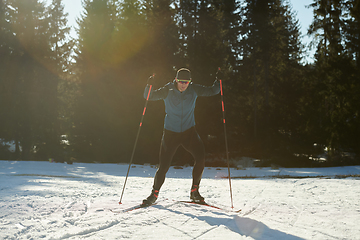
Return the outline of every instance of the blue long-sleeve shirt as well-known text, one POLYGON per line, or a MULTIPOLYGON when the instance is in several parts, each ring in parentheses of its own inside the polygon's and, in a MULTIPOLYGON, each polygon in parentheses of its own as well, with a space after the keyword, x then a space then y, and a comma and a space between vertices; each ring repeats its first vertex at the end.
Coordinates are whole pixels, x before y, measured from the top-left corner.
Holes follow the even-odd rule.
MULTIPOLYGON (((194 113, 196 100, 198 96, 212 96, 218 94, 220 91, 220 83, 216 80, 213 85, 209 87, 197 84, 194 84, 191 82, 185 91, 181 92, 177 89, 175 81, 172 82, 170 82, 163 87, 156 90, 151 90, 149 98, 149 101, 164 100, 165 106, 165 112, 166 114, 164 122, 164 128, 171 131, 176 132, 183 132, 189 129, 195 125, 195 120, 194 113)), ((144 92, 144 97, 146 100, 148 93, 150 85, 147 85, 144 92)))

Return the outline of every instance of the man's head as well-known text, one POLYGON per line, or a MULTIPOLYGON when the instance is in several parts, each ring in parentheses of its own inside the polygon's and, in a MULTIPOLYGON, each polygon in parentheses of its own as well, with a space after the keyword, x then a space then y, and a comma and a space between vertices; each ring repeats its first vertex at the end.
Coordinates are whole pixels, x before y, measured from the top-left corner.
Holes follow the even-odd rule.
POLYGON ((189 85, 189 84, 191 81, 191 74, 190 70, 185 68, 182 68, 178 70, 177 73, 175 80, 176 80, 178 90, 181 92, 185 91, 189 85))

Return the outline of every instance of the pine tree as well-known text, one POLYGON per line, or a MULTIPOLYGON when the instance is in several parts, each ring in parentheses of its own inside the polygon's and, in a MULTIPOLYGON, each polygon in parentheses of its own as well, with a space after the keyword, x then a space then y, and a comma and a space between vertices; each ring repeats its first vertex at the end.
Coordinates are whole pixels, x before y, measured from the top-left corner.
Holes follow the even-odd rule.
POLYGON ((237 41, 237 35, 238 17, 235 13, 238 7, 235 1, 197 1, 185 0, 180 2, 177 8, 179 13, 178 24, 180 28, 181 49, 183 65, 191 68, 195 77, 203 83, 208 83, 208 81, 202 81, 205 77, 215 73, 218 67, 229 67, 230 59, 234 60, 233 55, 234 46, 237 41))
POLYGON ((115 39, 113 38, 115 27, 115 12, 112 5, 106 0, 101 0, 89 1, 83 1, 84 13, 78 21, 78 33, 79 37, 76 54, 76 68, 75 73, 78 82, 80 94, 78 98, 75 111, 73 135, 78 136, 74 141, 76 150, 81 157, 89 160, 101 159, 108 156, 109 152, 106 146, 106 139, 111 130, 111 122, 116 120, 111 112, 113 105, 111 98, 113 94, 111 90, 117 91, 117 87, 110 89, 113 85, 113 79, 111 76, 111 69, 116 66, 116 57, 115 53, 120 53, 113 48, 115 39))
POLYGON ((41 89, 44 71, 44 60, 43 56, 46 51, 46 45, 44 37, 46 32, 45 7, 34 0, 27 1, 13 0, 7 1, 8 11, 8 19, 12 27, 11 32, 16 36, 15 40, 12 44, 13 48, 10 61, 12 67, 8 69, 9 73, 7 81, 11 82, 11 88, 10 92, 11 96, 15 100, 8 116, 12 121, 10 128, 12 131, 12 135, 15 141, 20 141, 22 148, 22 159, 31 159, 30 154, 32 151, 36 141, 42 137, 41 128, 39 124, 41 112, 44 110, 40 103, 41 89))
MULTIPOLYGON (((53 0, 47 8, 48 16, 48 30, 47 32, 49 49, 47 58, 48 60, 48 68, 51 69, 51 73, 48 78, 49 84, 49 89, 47 90, 48 98, 47 104, 49 108, 48 112, 49 118, 44 118, 43 120, 52 123, 46 131, 47 139, 46 149, 48 157, 49 156, 55 157, 57 161, 62 161, 64 158, 64 151, 59 147, 60 140, 60 136, 63 135, 66 130, 61 127, 64 123, 65 114, 64 111, 64 99, 61 95, 65 92, 59 92, 60 85, 64 85, 68 81, 70 56, 72 51, 73 41, 68 39, 70 29, 67 25, 67 14, 64 13, 64 5, 62 4, 62 0, 53 0)), ((69 133, 69 129, 67 129, 67 134, 69 133)))
MULTIPOLYGON (((5 141, 5 142, 13 140, 12 137, 10 125, 11 125, 11 119, 9 119, 9 112, 11 109, 11 100, 12 98, 10 92, 10 81, 6 81, 5 79, 9 80, 10 74, 8 74, 7 69, 9 65, 11 53, 11 49, 10 45, 13 39, 11 32, 11 28, 10 24, 6 19, 6 14, 8 10, 6 1, 1 1, 0 4, 0 127, 0 142, 5 141)), ((4 147, 0 147, 0 157, 10 159, 10 157, 7 151, 4 147)))
POLYGON ((10 83, 10 73, 6 70, 10 67, 11 47, 11 43, 13 42, 14 38, 11 32, 11 27, 9 23, 6 18, 6 14, 9 10, 6 1, 1 1, 0 4, 0 80, 0 115, 0 126, 2 126, 0 132, 0 139, 5 141, 9 140, 13 140, 10 133, 8 132, 10 128, 9 127, 11 121, 8 114, 11 108, 10 106, 11 102, 10 83))
POLYGON ((330 1, 320 1, 314 1, 314 3, 310 6, 314 8, 314 20, 309 30, 309 34, 315 35, 317 44, 316 61, 313 76, 309 83, 312 88, 313 93, 316 93, 313 98, 316 114, 311 117, 308 125, 313 129, 317 129, 317 134, 319 137, 319 143, 327 147, 330 156, 334 157, 349 147, 349 137, 356 128, 353 121, 356 117, 358 104, 355 104, 357 82, 355 76, 356 71, 354 67, 353 57, 347 53, 344 43, 345 41, 345 18, 346 14, 345 1, 334 0, 330 1))
MULTIPOLYGON (((178 12, 177 17, 177 24, 179 27, 180 40, 179 59, 177 67, 188 67, 192 72, 192 76, 194 83, 210 86, 216 78, 215 74, 220 66, 226 81, 230 79, 236 64, 236 55, 234 54, 238 40, 238 31, 239 17, 237 13, 238 5, 237 1, 228 0, 224 1, 208 0, 202 1, 182 0, 175 6, 178 12)), ((198 100, 196 110, 197 128, 200 134, 203 138, 206 146, 212 152, 216 152, 219 148, 224 149, 223 144, 216 144, 216 141, 222 141, 224 133, 221 126, 221 104, 219 96, 198 100)), ((230 81, 224 84, 224 90, 231 85, 230 81)))
POLYGON ((175 1, 171 0, 149 0, 144 3, 144 8, 143 12, 146 17, 146 25, 149 29, 150 36, 147 45, 144 49, 144 53, 143 55, 149 65, 150 69, 157 74, 157 77, 162 85, 174 77, 174 72, 173 67, 179 65, 179 56, 178 52, 180 47, 179 34, 179 29, 176 23, 176 10, 172 6, 175 1))
MULTIPOLYGON (((17 148, 16 158, 29 159, 34 158, 35 152, 38 159, 45 159, 49 157, 56 157, 56 150, 59 145, 59 134, 57 130, 57 120, 58 116, 57 99, 57 92, 59 73, 54 53, 55 49, 52 34, 58 34, 51 24, 51 16, 44 4, 34 0, 25 1, 23 0, 9 0, 5 2, 6 6, 6 25, 4 38, 6 37, 4 49, 8 49, 4 66, 8 67, 1 73, 6 98, 8 111, 4 111, 8 132, 8 139, 15 141, 17 148), (20 144, 22 148, 22 156, 20 156, 20 144)), ((61 42, 61 37, 57 39, 61 42)))
POLYGON ((286 149, 288 143, 286 139, 297 131, 299 95, 301 87, 300 83, 302 67, 300 63, 302 47, 300 42, 299 25, 289 6, 278 0, 260 1, 248 0, 239 13, 243 16, 240 30, 240 36, 241 40, 239 44, 240 56, 238 71, 239 80, 234 86, 234 99, 237 95, 238 112, 242 112, 242 116, 239 120, 244 129, 239 129, 247 138, 254 139, 253 145, 262 144, 259 148, 263 150, 286 149))
POLYGON ((344 2, 347 14, 346 19, 344 19, 345 24, 344 28, 344 32, 346 40, 346 48, 349 53, 350 54, 354 56, 354 60, 356 61, 356 65, 359 70, 360 54, 360 1, 358 0, 349 0, 344 2))
POLYGON ((349 128, 351 129, 351 133, 348 137, 349 141, 349 146, 356 152, 359 157, 360 153, 360 149, 358 147, 360 144, 360 119, 359 115, 360 103, 360 42, 360 0, 349 0, 345 2, 346 10, 349 14, 349 19, 345 20, 346 24, 345 29, 346 47, 346 51, 349 55, 353 57, 353 65, 354 69, 352 78, 353 78, 351 90, 351 94, 352 98, 351 102, 352 108, 352 112, 353 116, 349 118, 349 128))

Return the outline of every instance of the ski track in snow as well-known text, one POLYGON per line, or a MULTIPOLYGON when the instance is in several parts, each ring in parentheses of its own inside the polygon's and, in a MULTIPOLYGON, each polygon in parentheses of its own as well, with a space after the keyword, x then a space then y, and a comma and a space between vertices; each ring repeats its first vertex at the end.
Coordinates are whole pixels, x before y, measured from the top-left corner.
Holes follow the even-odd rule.
POLYGON ((191 183, 191 167, 183 169, 170 169, 156 205, 128 212, 120 212, 140 203, 150 192, 156 168, 137 165, 131 169, 122 204, 118 203, 128 165, 118 164, 91 164, 75 163, 71 165, 57 163, 18 161, 0 161, 0 239, 140 239, 277 239, 293 240, 312 239, 360 239, 360 187, 358 178, 336 179, 335 175, 360 174, 360 166, 339 168, 317 169, 281 169, 277 172, 270 169, 231 170, 233 176, 259 176, 263 178, 249 179, 232 179, 234 209, 231 209, 228 179, 221 178, 227 174, 227 169, 206 168, 204 173, 200 191, 207 201, 228 211, 219 210, 209 207, 183 203, 174 200, 188 200, 191 183), (287 175, 329 176, 326 178, 279 179, 265 177, 279 174, 280 170, 287 175), (237 209, 241 209, 241 213, 235 213, 237 209))

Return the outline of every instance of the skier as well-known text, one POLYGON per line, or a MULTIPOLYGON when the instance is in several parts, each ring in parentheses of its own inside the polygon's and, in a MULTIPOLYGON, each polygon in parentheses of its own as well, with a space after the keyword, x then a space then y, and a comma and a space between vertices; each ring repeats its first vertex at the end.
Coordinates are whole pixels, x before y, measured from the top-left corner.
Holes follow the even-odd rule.
MULTIPOLYGON (((197 84, 193 84, 190 69, 182 68, 177 71, 176 77, 173 81, 168 83, 163 87, 156 90, 151 90, 149 98, 150 101, 163 100, 165 104, 165 110, 166 114, 164 122, 164 127, 160 150, 159 161, 159 167, 155 175, 152 191, 149 197, 143 200, 143 206, 148 206, 152 204, 157 200, 160 189, 165 180, 165 176, 171 164, 172 159, 177 149, 181 145, 186 150, 191 153, 195 161, 192 174, 193 178, 190 195, 190 199, 195 202, 204 202, 204 198, 199 194, 199 186, 204 168, 205 164, 205 151, 203 143, 195 128, 195 121, 194 112, 196 100, 198 96, 212 96, 220 93, 220 84, 216 79, 213 85, 209 87, 197 84)), ((148 80, 144 93, 144 97, 147 98, 148 91, 154 80, 152 75, 148 80)))

